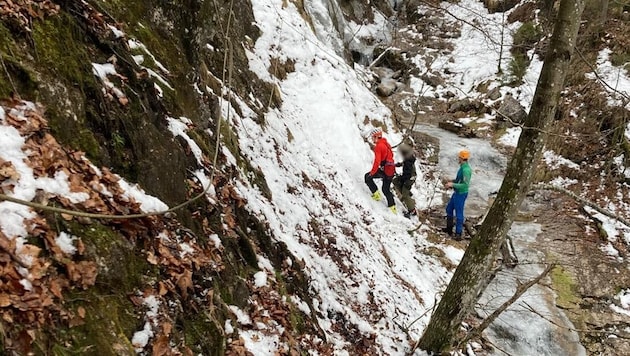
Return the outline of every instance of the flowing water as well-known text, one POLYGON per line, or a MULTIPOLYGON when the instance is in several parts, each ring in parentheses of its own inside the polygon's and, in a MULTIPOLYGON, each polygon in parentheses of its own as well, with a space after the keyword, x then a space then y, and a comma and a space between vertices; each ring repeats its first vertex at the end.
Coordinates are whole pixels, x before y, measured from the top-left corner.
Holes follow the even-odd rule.
MULTIPOLYGON (((579 342, 578 334, 572 330, 573 326, 562 310, 555 306, 555 293, 549 288, 537 284, 528 290, 520 299, 509 307, 486 331, 486 335, 496 348, 493 354, 500 355, 563 355, 586 355, 585 349, 579 342)), ((418 124, 414 130, 438 138, 440 147, 438 168, 446 177, 454 178, 458 167, 457 154, 463 147, 471 151, 470 163, 473 173, 469 195, 466 205, 466 216, 482 216, 488 208, 491 196, 498 191, 502 181, 507 163, 507 158, 483 139, 464 138, 431 125, 418 124)), ((481 317, 488 315, 512 296, 517 286, 517 281, 524 283, 534 278, 544 270, 545 252, 537 250, 536 236, 541 233, 541 225, 534 220, 533 222, 515 222, 509 233, 513 240, 516 253, 519 259, 519 265, 512 269, 506 268, 499 272, 484 293, 476 310, 481 317)), ((526 200, 521 209, 536 209, 536 203, 526 200)))

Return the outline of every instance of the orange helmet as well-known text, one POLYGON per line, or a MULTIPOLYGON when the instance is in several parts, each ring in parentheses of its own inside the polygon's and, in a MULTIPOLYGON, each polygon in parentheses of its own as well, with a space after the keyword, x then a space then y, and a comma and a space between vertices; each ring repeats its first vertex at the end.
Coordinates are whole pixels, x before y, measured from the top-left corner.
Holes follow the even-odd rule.
POLYGON ((370 136, 372 139, 381 138, 382 136, 382 129, 380 128, 375 128, 370 131, 370 136))
POLYGON ((467 160, 470 158, 470 151, 466 149, 462 149, 464 150, 459 151, 458 156, 460 159, 467 160))

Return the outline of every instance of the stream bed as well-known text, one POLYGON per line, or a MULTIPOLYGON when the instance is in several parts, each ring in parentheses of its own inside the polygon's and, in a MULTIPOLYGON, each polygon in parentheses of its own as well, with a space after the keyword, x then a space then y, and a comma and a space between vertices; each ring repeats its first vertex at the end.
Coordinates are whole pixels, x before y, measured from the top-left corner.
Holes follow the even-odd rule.
MULTIPOLYGON (((538 284, 531 288, 495 320, 485 333, 490 342, 495 345, 495 355, 570 355, 581 356, 586 354, 573 325, 562 309, 557 307, 555 301, 556 295, 550 288, 538 284)), ((473 173, 465 212, 465 216, 482 216, 489 207, 491 196, 498 191, 502 182, 507 162, 507 158, 483 139, 463 138, 445 130, 426 124, 417 124, 413 130, 433 137, 439 140, 438 168, 443 176, 454 178, 458 168, 457 152, 465 148, 471 151, 470 163, 473 173)), ((512 296, 517 287, 518 282, 525 283, 540 274, 545 268, 545 251, 538 250, 537 236, 542 233, 542 227, 535 218, 530 221, 513 223, 509 234, 512 238, 519 263, 515 268, 504 267, 496 276, 485 291, 476 309, 479 316, 484 318, 512 296)), ((534 216, 546 208, 526 198, 521 208, 534 216)))

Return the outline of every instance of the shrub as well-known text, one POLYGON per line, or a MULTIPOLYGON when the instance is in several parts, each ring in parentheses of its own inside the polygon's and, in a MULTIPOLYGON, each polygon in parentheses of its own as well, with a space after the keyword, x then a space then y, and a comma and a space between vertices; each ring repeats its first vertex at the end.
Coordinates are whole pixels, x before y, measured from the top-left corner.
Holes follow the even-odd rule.
POLYGON ((535 25, 531 20, 522 24, 519 28, 514 34, 513 39, 513 48, 521 49, 517 52, 525 52, 533 47, 542 37, 542 33, 538 26, 535 25))
POLYGON ((528 57, 524 54, 519 52, 514 54, 511 60, 508 65, 508 70, 514 81, 514 84, 518 84, 522 83, 522 79, 525 74, 527 69, 529 65, 529 61, 528 57))

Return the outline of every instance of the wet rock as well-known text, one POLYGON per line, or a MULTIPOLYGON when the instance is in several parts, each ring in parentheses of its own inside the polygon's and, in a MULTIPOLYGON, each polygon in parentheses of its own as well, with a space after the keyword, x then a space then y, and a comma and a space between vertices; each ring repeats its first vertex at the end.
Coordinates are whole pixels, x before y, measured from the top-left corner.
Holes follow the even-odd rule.
POLYGON ((537 10, 536 3, 532 2, 527 2, 520 5, 512 11, 510 13, 507 18, 508 23, 513 23, 517 21, 524 23, 528 21, 532 21, 536 18, 536 14, 535 10, 537 10))
POLYGON ((383 78, 389 78, 391 77, 393 72, 391 69, 383 67, 373 67, 372 69, 375 79, 379 82, 381 82, 383 78))
POLYGON ((500 12, 504 12, 511 9, 515 6, 521 1, 519 0, 484 0, 484 3, 490 13, 500 12))
POLYGON ((385 48, 381 47, 374 48, 373 56, 376 60, 370 65, 375 66, 377 65, 382 67, 391 69, 393 71, 401 71, 401 73, 410 73, 415 71, 418 69, 405 57, 400 49, 394 49, 390 47, 385 48))
POLYGON ((461 111, 467 111, 472 108, 471 102, 468 98, 464 98, 464 99, 454 101, 449 104, 448 111, 449 112, 451 113, 461 111))
POLYGON ((471 100, 467 98, 462 99, 454 101, 450 103, 448 108, 448 112, 452 113, 459 112, 465 112, 474 111, 479 112, 485 106, 480 101, 476 100, 471 100))
POLYGON ((435 88, 436 87, 444 84, 444 79, 438 76, 426 74, 423 74, 420 78, 426 83, 435 88))
POLYGON ((470 138, 477 137, 477 136, 473 129, 459 122, 451 120, 447 120, 439 123, 438 126, 443 129, 454 133, 460 136, 466 137, 470 138))
POLYGON ((501 95, 499 87, 495 87, 489 91, 487 95, 488 99, 492 100, 496 100, 500 98, 501 95))
POLYGON ((377 86, 376 91, 379 96, 386 97, 390 96, 396 92, 397 88, 398 87, 396 82, 392 79, 385 79, 377 86))

